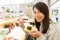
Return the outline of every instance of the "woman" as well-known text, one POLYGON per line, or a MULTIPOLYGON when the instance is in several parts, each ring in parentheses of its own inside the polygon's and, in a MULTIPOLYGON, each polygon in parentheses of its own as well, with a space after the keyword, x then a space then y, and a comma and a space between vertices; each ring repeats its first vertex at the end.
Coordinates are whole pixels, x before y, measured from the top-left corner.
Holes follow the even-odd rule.
POLYGON ((50 20, 49 19, 49 11, 48 7, 45 3, 41 2, 36 3, 33 7, 34 15, 35 19, 36 27, 38 30, 32 30, 29 34, 34 37, 37 39, 35 40, 58 40, 57 35, 57 27, 55 23, 50 20))

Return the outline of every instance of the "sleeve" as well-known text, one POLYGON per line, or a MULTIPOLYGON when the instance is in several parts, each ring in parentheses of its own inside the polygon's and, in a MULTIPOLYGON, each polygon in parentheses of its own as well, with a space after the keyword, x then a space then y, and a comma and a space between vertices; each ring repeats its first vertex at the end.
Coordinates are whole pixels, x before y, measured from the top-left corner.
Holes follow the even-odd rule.
POLYGON ((57 32, 58 34, 57 29, 57 25, 55 24, 50 24, 49 31, 47 34, 48 34, 47 39, 50 40, 58 40, 58 36, 57 32))
POLYGON ((40 37, 36 39, 38 40, 58 40, 57 33, 57 26, 53 25, 55 26, 51 25, 50 24, 48 32, 46 34, 48 35, 44 35, 44 34, 40 37))

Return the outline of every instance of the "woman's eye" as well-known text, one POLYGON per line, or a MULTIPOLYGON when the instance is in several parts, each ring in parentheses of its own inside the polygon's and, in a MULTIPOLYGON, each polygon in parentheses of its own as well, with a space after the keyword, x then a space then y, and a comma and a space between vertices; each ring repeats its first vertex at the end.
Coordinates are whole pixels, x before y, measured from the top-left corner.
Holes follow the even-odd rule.
POLYGON ((36 13, 41 13, 39 11, 36 13))
POLYGON ((33 13, 36 14, 36 12, 33 13))
POLYGON ((38 11, 36 12, 33 13, 35 14, 40 14, 40 12, 38 11))

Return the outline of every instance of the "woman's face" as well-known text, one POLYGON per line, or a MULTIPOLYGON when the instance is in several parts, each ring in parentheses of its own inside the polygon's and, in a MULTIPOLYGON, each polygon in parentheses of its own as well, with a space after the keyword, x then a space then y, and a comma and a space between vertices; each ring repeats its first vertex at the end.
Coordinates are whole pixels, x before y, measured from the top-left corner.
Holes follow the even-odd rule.
POLYGON ((45 17, 43 13, 39 11, 35 6, 34 9, 34 16, 37 21, 38 22, 42 22, 45 17))

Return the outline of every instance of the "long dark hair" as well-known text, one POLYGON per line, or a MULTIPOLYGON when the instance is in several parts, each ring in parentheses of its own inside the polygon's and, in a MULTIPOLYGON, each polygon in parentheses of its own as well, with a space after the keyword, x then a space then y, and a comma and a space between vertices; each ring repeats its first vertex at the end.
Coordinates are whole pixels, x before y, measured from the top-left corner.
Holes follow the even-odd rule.
MULTIPOLYGON (((41 12, 45 15, 45 17, 43 21, 42 27, 43 27, 42 33, 45 34, 47 31, 49 27, 49 11, 48 7, 45 3, 41 2, 36 3, 33 7, 33 11, 34 11, 34 7, 35 7, 41 12)), ((36 27, 39 31, 40 25, 40 23, 35 20, 36 27)))

